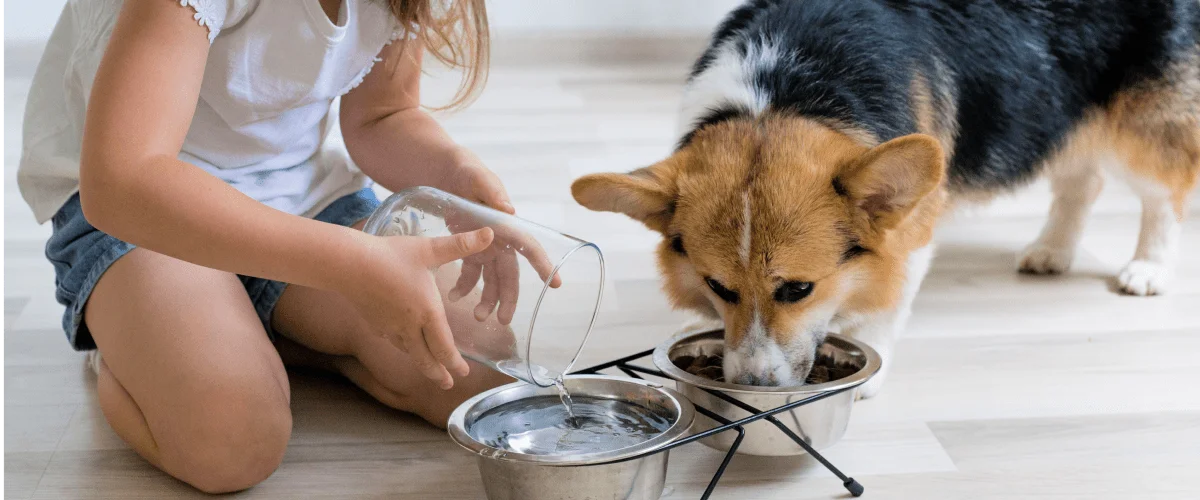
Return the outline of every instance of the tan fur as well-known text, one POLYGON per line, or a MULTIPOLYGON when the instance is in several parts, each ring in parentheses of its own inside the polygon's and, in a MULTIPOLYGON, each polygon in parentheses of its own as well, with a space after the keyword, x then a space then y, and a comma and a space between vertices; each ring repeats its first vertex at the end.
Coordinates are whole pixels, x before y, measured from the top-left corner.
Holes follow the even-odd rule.
MULTIPOLYGON (((935 97, 928 77, 918 70, 914 75, 910 89, 910 99, 917 124, 917 129, 920 133, 932 136, 937 139, 946 155, 947 164, 952 160, 950 155, 954 151, 957 129, 957 108, 947 103, 935 103, 935 97)), ((945 74, 933 75, 941 86, 948 87, 945 74)))
POLYGON ((1096 121, 1084 132, 1099 148, 1106 140, 1135 175, 1158 182, 1170 192, 1177 217, 1182 218, 1185 212, 1186 201, 1200 174, 1200 48, 1190 59, 1177 63, 1163 80, 1141 84, 1120 93, 1104 115, 1105 119, 1096 121))
MULTIPOLYGON (((1108 106, 1090 110, 1067 135, 1061 147, 1045 160, 1045 169, 1070 168, 1082 163, 1099 163, 1105 155, 1114 155, 1125 172, 1133 176, 1135 181, 1151 183, 1169 191, 1177 217, 1181 219, 1186 211, 1187 199, 1200 177, 1200 47, 1190 58, 1177 63, 1159 80, 1145 82, 1119 92, 1108 106)), ((998 193, 956 193, 954 203, 977 203, 986 201, 998 193)))
POLYGON ((664 206, 663 212, 637 217, 668 237, 658 249, 659 264, 665 278, 664 289, 675 306, 721 314, 727 325, 727 342, 737 343, 758 314, 765 328, 785 344, 792 334, 805 333, 794 328, 810 311, 833 307, 846 314, 863 314, 893 307, 899 299, 907 253, 928 243, 944 196, 940 187, 945 163, 936 140, 922 135, 902 138, 872 149, 843 133, 804 118, 770 116, 756 120, 735 120, 712 125, 699 132, 689 145, 634 179, 618 179, 605 174, 580 178, 572 188, 577 201, 588 208, 629 213, 648 205, 664 206), (714 312, 702 277, 711 277, 741 295, 740 303, 714 312), (779 304, 772 299, 776 288, 785 281, 815 282, 812 295, 794 304, 779 304), (840 262, 850 236, 872 251, 845 264, 840 262), (671 191, 676 195, 673 208, 642 200, 630 202, 629 198, 671 191), (745 223, 751 223, 749 259, 744 264, 738 253, 745 223), (645 188, 640 179, 672 179, 675 187, 645 188), (682 235, 687 258, 670 249, 670 236, 682 235), (837 177, 851 196, 839 196, 832 185, 837 177), (743 220, 743 202, 751 202, 752 221, 743 220))
MULTIPOLYGON (((625 213, 666 236, 656 252, 666 291, 673 305, 721 317, 726 325, 726 349, 738 346, 748 332, 766 335, 782 348, 824 332, 834 323, 844 327, 873 317, 874 325, 861 332, 885 350, 908 313, 912 297, 928 263, 934 226, 950 206, 983 201, 1000 193, 950 191, 944 180, 947 157, 960 133, 945 70, 928 75, 915 72, 908 96, 919 133, 882 143, 863 126, 773 113, 715 123, 697 131, 690 142, 664 161, 628 175, 601 174, 582 177, 573 186, 574 198, 587 208, 625 213), (774 300, 777 287, 788 281, 813 282, 812 294, 792 304, 774 300), (736 304, 720 300, 704 281, 709 277, 740 296, 736 304), (842 262, 849 241, 856 241, 869 252, 842 262), (681 235, 686 257, 672 249, 672 238, 681 235)), ((1043 164, 1061 180, 1055 203, 1063 204, 1044 244, 1054 247, 1034 248, 1038 262, 1054 257, 1050 272, 1068 266, 1088 206, 1099 189, 1097 166, 1110 154, 1144 193, 1143 228, 1136 257, 1118 279, 1123 290, 1140 295, 1158 293, 1169 274, 1174 235, 1170 212, 1182 220, 1187 197, 1200 175, 1200 47, 1194 56, 1167 71, 1162 79, 1123 89, 1107 106, 1089 111, 1043 164), (1083 179, 1089 182, 1067 182, 1060 179, 1083 179)), ((742 355, 743 362, 782 361, 756 354, 752 345, 742 355)), ((763 382, 773 384, 774 371, 763 382)))
MULTIPOLYGON (((1066 136, 1059 148, 1045 159, 1043 170, 1076 167, 1081 164, 1097 164, 1103 162, 1106 155, 1112 155, 1135 181, 1152 183, 1169 192, 1177 217, 1183 219, 1189 195, 1200 177, 1200 48, 1190 58, 1177 63, 1159 80, 1146 82, 1118 92, 1108 107, 1091 109, 1066 136)), ((956 192, 950 202, 955 206, 984 204, 1003 192, 956 192)))

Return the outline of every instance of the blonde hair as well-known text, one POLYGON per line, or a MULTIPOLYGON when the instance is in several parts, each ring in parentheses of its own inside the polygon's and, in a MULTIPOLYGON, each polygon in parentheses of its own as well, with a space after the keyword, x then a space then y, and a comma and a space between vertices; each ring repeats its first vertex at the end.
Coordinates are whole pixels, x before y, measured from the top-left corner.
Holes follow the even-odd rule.
POLYGON ((477 98, 487 78, 490 50, 489 32, 485 0, 386 0, 392 13, 402 25, 415 30, 415 41, 437 60, 452 69, 461 70, 463 74, 459 86, 450 103, 433 109, 438 110, 457 109, 465 106, 477 98))

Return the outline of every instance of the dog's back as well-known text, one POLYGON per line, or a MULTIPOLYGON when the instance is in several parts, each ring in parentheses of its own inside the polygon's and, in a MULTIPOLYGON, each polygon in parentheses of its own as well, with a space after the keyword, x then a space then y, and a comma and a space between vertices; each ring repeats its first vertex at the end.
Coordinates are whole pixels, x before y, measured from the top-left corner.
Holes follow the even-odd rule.
MULTIPOLYGON (((1042 235, 1021 254, 1021 271, 1059 274, 1071 265, 1088 210, 1102 187, 1102 165, 1111 165, 1143 198, 1142 230, 1134 257, 1117 276, 1120 290, 1135 295, 1162 294, 1173 271, 1186 199, 1200 173, 1200 3, 1195 0, 752 0, 729 15, 698 62, 685 90, 680 145, 669 158, 629 174, 592 174, 573 183, 574 198, 588 208, 625 213, 664 235, 657 257, 671 303, 721 318, 725 325, 725 378, 742 383, 783 385, 804 379, 825 332, 839 332, 867 342, 887 360, 932 257, 933 230, 946 204, 982 198, 1024 184, 1039 174, 1049 178, 1055 198, 1042 235)), ((884 377, 882 372, 860 390, 860 395, 874 394, 884 377)))
MULTIPOLYGON (((1095 109, 1111 109, 1153 91, 1155 102, 1140 102, 1134 113, 1148 115, 1138 120, 1163 123, 1152 128, 1183 128, 1182 122, 1195 122, 1200 106, 1200 3, 1195 0, 1158 0, 1135 2, 1120 0, 1016 0, 989 2, 957 0, 806 0, 802 1, 754 0, 734 11, 718 29, 710 46, 694 67, 684 112, 685 142, 698 127, 732 117, 776 111, 814 118, 868 141, 881 142, 909 133, 924 132, 939 137, 947 151, 949 187, 962 191, 988 191, 1018 185, 1031 178, 1095 109)), ((1177 133, 1166 129, 1147 133, 1177 133)))

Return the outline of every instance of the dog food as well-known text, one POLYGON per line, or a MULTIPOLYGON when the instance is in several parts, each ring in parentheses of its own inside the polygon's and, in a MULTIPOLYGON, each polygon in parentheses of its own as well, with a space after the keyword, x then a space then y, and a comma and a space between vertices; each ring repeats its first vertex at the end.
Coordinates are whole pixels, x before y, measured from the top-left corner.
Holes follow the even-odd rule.
MULTIPOLYGON (((689 373, 719 382, 725 382, 722 367, 723 355, 706 355, 702 354, 698 356, 689 356, 685 355, 674 358, 674 364, 689 373)), ((810 385, 819 384, 842 379, 852 375, 858 371, 859 367, 846 363, 837 363, 833 357, 819 355, 805 383, 810 385)))

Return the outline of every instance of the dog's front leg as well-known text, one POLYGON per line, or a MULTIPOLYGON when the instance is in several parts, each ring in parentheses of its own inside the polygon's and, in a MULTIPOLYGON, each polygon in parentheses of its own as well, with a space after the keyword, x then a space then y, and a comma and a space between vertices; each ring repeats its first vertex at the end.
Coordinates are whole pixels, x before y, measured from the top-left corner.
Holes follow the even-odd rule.
POLYGON ((880 369, 869 381, 858 388, 856 399, 862 399, 871 398, 877 394, 886 378, 893 360, 892 353, 896 339, 903 328, 909 314, 909 309, 906 305, 905 310, 892 311, 872 316, 844 332, 848 336, 865 343, 875 350, 880 356, 882 360, 882 365, 880 369))
POLYGON ((896 340, 904 329, 911 313, 913 301, 926 274, 933 257, 934 245, 931 243, 909 255, 906 267, 905 285, 902 290, 902 295, 894 309, 870 314, 843 329, 842 333, 867 344, 878 352, 882 360, 882 366, 874 377, 858 388, 857 399, 865 399, 875 396, 879 391, 890 369, 893 359, 892 354, 896 340))

